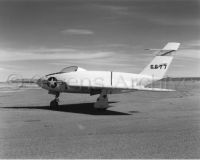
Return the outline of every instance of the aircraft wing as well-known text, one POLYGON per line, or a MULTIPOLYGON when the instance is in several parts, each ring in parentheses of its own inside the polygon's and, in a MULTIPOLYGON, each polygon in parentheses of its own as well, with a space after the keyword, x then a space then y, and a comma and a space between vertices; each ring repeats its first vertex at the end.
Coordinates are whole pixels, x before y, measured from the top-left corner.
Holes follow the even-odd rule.
POLYGON ((176 90, 169 89, 155 88, 147 88, 143 87, 145 88, 139 88, 136 90, 145 91, 158 91, 163 92, 176 91, 176 90))
MULTIPOLYGON (((89 89, 91 95, 100 94, 102 90, 107 90, 107 94, 108 93, 112 94, 117 93, 133 92, 138 91, 144 91, 159 92, 163 92, 176 91, 171 89, 154 88, 139 87, 121 87, 107 86, 109 87, 105 86, 90 86, 92 87, 85 86, 80 87, 84 90, 85 89, 89 89)), ((71 86, 71 85, 67 87, 72 88, 70 87, 75 88, 79 87, 77 86, 71 86)))

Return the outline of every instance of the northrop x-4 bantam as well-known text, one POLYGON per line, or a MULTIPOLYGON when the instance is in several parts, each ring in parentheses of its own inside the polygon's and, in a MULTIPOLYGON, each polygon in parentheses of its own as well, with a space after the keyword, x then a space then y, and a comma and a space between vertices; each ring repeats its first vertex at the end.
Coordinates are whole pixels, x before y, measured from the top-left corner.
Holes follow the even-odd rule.
POLYGON ((55 99, 50 102, 50 108, 58 107, 59 103, 59 97, 60 93, 86 93, 92 95, 100 94, 96 102, 93 107, 100 110, 104 110, 108 108, 108 94, 115 94, 127 92, 138 91, 142 90, 143 91, 174 91, 169 89, 154 88, 150 88, 146 87, 148 85, 163 78, 167 71, 173 59, 172 53, 176 51, 179 47, 181 43, 171 42, 165 45, 163 49, 156 49, 156 55, 152 61, 143 69, 141 73, 137 74, 120 72, 108 71, 92 71, 81 68, 77 66, 66 67, 59 72, 49 74, 37 80, 37 84, 44 89, 48 90, 48 93, 55 95, 55 99))

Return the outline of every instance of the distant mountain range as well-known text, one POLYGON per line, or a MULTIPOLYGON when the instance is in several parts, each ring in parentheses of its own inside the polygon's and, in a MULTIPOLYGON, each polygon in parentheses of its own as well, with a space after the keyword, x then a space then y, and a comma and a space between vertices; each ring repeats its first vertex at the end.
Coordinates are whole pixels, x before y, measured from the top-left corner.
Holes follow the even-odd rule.
POLYGON ((162 79, 160 80, 162 81, 200 81, 200 77, 166 77, 162 79))

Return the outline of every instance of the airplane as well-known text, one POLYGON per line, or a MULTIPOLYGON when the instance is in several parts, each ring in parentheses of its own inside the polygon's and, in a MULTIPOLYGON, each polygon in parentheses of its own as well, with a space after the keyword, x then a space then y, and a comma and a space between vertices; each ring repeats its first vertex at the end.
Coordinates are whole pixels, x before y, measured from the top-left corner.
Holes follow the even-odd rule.
POLYGON ((67 67, 63 69, 59 72, 49 74, 37 80, 37 84, 42 88, 48 90, 48 93, 55 95, 55 99, 50 102, 50 109, 56 109, 59 105, 59 97, 60 93, 84 93, 88 94, 93 95, 99 94, 99 96, 94 104, 94 108, 98 110, 105 110, 109 108, 108 101, 108 94, 116 94, 129 92, 142 91, 173 91, 175 90, 167 89, 155 88, 151 88, 145 87, 154 82, 162 79, 166 73, 173 59, 172 53, 178 50, 180 43, 174 42, 169 42, 161 49, 149 49, 152 50, 156 50, 156 55, 152 61, 138 74, 110 71, 95 71, 87 70, 77 66, 73 66, 67 67))

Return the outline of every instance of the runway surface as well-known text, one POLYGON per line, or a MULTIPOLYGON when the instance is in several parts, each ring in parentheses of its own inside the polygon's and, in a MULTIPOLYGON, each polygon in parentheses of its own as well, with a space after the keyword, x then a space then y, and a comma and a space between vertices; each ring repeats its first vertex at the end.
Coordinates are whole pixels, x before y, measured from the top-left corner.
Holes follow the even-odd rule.
POLYGON ((200 158, 200 82, 187 82, 187 84, 180 84, 175 92, 162 93, 148 92, 136 92, 109 96, 110 108, 104 112, 98 112, 92 108, 97 96, 93 96, 77 94, 62 94, 60 98, 61 100, 61 109, 58 111, 48 110, 49 102, 53 99, 53 95, 48 95, 46 90, 38 89, 23 89, 25 90, 0 89, 0 158, 200 158))

